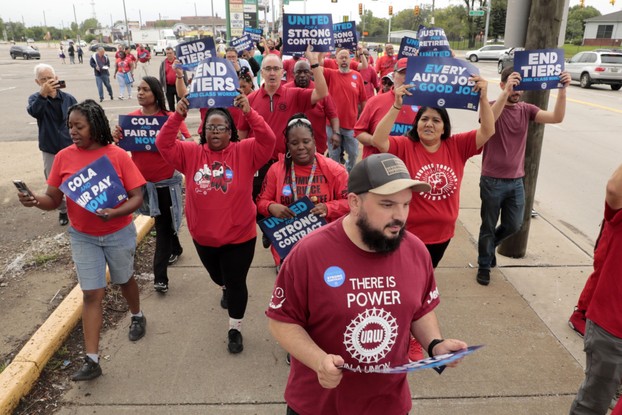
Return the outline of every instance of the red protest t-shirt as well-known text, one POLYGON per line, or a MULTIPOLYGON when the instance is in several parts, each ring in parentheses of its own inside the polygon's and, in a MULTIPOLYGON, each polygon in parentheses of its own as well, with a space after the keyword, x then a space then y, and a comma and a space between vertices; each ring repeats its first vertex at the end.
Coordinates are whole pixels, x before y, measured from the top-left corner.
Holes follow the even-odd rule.
POLYGON ((397 61, 397 55, 391 55, 393 56, 384 55, 377 59, 376 64, 376 70, 379 74, 380 79, 381 78, 389 73, 394 71, 394 68, 397 61))
POLYGON ((339 219, 306 236, 297 243, 283 263, 266 314, 270 319, 301 326, 325 353, 342 356, 346 366, 359 372, 343 371, 343 378, 335 389, 325 389, 318 383, 317 374, 292 356, 289 376, 285 392, 285 401, 295 412, 302 414, 343 415, 376 414, 406 414, 411 408, 411 397, 406 374, 387 374, 365 373, 375 369, 398 366, 407 363, 411 323, 431 312, 440 302, 429 253, 421 241, 407 231, 397 251, 387 254, 362 251, 348 238, 343 227, 343 219, 339 219))
MULTIPOLYGON (((55 157, 52 169, 47 181, 48 185, 59 188, 62 183, 75 173, 106 154, 109 158, 123 185, 127 192, 145 184, 145 180, 136 166, 126 151, 114 145, 107 145, 95 150, 87 150, 81 149, 74 145, 72 145, 60 151, 55 157)), ((132 215, 114 218, 105 222, 94 214, 83 208, 69 198, 66 198, 68 215, 73 228, 80 232, 95 236, 107 235, 116 232, 129 224, 132 220, 132 215)))
POLYGON ((404 136, 389 136, 390 147, 388 152, 397 156, 404 161, 413 179, 429 183, 432 188, 429 192, 413 193, 413 198, 411 202, 406 226, 408 230, 416 235, 426 244, 433 244, 445 242, 453 237, 459 210, 460 187, 464 173, 464 167, 467 160, 474 155, 479 154, 476 144, 476 129, 470 132, 455 134, 444 140, 438 150, 433 153, 428 152, 420 142, 415 142, 404 136))
MULTIPOLYGON (((163 159, 159 152, 143 151, 135 151, 131 153, 132 159, 146 180, 150 182, 155 183, 172 177, 175 169, 163 159)), ((180 131, 185 138, 189 138, 191 136, 186 126, 185 122, 181 123, 180 131)), ((142 116, 144 115, 140 109, 127 114, 131 116, 142 116)), ((171 113, 164 111, 159 112, 150 116, 167 116, 171 113)))
POLYGON ((366 101, 367 97, 362 78, 359 72, 355 71, 350 71, 345 73, 329 68, 324 68, 324 75, 329 88, 329 92, 337 106, 341 128, 350 130, 354 128, 358 114, 358 105, 366 101))
POLYGON ((622 285, 620 281, 620 270, 622 270, 622 227, 622 209, 614 210, 605 202, 605 219, 603 223, 603 228, 594 257, 596 270, 596 264, 597 256, 602 261, 595 290, 587 310, 586 317, 614 336, 622 339, 622 285))
MULTIPOLYGON (((274 160, 278 159, 278 154, 286 154, 284 132, 288 120, 295 114, 301 112, 305 113, 312 108, 311 97, 313 90, 309 89, 295 88, 287 88, 281 85, 271 98, 266 92, 264 86, 250 94, 248 98, 251 107, 263 118, 273 131, 276 137, 276 143, 272 157, 274 160)), ((244 119, 238 129, 247 131, 250 130, 248 120, 244 119)))
MULTIPOLYGON (((360 133, 365 132, 373 135, 379 123, 391 108, 395 101, 395 97, 394 90, 392 89, 387 93, 377 95, 368 100, 354 128, 354 133, 357 137, 360 133)), ((413 128, 413 124, 419 107, 415 106, 403 105, 390 132, 390 136, 404 136, 413 128)), ((378 150, 372 146, 365 145, 363 148, 362 158, 365 158, 372 154, 377 154, 378 150)))

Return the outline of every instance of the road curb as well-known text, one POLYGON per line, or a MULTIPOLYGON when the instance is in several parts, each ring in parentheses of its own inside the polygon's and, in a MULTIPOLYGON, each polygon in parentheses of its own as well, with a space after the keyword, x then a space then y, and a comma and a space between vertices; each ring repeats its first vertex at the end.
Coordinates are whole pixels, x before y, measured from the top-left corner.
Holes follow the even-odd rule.
MULTIPOLYGON (((43 369, 49 360, 63 343, 80 319, 82 308, 82 292, 78 284, 73 289, 36 332, 0 375, 0 414, 9 415, 19 403, 20 399, 28 393, 38 379, 43 369)), ((140 243, 152 227, 155 219, 140 214, 134 221, 137 231, 137 243, 140 243)), ((107 278, 109 281, 109 275, 107 271, 107 278)))

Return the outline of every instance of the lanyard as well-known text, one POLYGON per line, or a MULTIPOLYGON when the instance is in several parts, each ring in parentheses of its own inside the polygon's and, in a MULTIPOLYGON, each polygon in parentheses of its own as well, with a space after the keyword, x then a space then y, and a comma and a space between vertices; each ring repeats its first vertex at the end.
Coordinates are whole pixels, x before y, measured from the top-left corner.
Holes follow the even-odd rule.
MULTIPOLYGON (((297 193, 297 187, 295 169, 295 163, 292 163, 291 173, 291 177, 292 185, 291 183, 292 190, 292 194, 295 202, 298 198, 297 193)), ((316 158, 314 157, 313 163, 311 171, 305 192, 305 196, 309 197, 311 186, 316 168, 317 167, 316 158)))

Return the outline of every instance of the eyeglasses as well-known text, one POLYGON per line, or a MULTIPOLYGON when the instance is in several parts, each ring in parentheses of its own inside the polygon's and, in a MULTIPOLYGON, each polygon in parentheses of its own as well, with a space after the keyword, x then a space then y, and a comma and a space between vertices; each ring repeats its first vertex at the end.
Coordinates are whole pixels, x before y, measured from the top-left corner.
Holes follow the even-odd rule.
POLYGON ((230 128, 224 125, 218 125, 209 124, 205 125, 205 130, 209 132, 216 133, 220 133, 218 134, 224 133, 230 130, 230 128))
POLYGON ((277 72, 283 69, 282 68, 282 67, 275 66, 273 67, 267 66, 261 69, 269 73, 270 72, 277 72))

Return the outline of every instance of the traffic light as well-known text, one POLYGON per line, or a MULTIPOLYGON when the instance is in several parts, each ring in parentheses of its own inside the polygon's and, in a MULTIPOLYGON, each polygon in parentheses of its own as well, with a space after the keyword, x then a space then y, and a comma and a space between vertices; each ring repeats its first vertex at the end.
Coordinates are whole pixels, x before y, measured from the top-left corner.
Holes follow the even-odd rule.
POLYGON ((394 6, 390 5, 389 6, 388 12, 389 16, 392 16, 393 14, 393 7, 394 6))
POLYGON ((363 4, 361 3, 360 2, 358 6, 359 10, 359 15, 362 16, 363 14, 363 4))
POLYGON ((583 8, 585 7, 584 2, 586 1, 584 0, 580 0, 580 7, 583 8))
POLYGON ((331 0, 332 3, 336 3, 339 1, 337 0, 331 0))
POLYGON ((414 14, 415 16, 419 16, 420 14, 420 6, 418 5, 417 4, 414 8, 414 14))
POLYGON ((615 4, 615 0, 610 0, 611 5, 614 6, 615 4))

